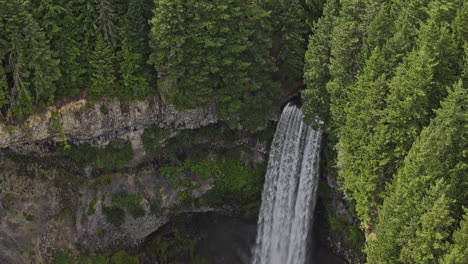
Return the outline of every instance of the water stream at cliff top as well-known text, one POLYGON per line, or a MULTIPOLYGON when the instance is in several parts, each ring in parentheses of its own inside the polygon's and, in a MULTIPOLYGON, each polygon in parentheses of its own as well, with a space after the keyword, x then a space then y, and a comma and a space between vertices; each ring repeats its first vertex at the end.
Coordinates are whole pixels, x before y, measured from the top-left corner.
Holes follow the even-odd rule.
POLYGON ((258 223, 256 245, 252 263, 257 264, 303 264, 307 261, 309 249, 308 242, 310 231, 312 226, 319 172, 319 160, 321 132, 314 130, 302 122, 302 111, 289 103, 283 110, 272 144, 262 197, 262 203, 258 223))

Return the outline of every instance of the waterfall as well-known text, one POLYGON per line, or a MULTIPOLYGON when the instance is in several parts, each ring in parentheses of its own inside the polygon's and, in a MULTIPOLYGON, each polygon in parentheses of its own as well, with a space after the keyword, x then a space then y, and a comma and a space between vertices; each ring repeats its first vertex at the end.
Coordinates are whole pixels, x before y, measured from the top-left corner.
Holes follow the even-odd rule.
POLYGON ((302 111, 295 106, 288 104, 283 111, 272 143, 262 198, 262 203, 258 223, 256 246, 252 264, 305 264, 307 257, 307 243, 310 230, 312 224, 319 173, 319 160, 321 132, 314 130, 302 122, 302 111))

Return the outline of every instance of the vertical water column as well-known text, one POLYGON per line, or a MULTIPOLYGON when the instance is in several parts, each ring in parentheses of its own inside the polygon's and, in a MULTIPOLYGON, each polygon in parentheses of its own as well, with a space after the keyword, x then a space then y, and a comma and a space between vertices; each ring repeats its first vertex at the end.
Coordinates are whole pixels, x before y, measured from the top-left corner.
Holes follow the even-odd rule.
POLYGON ((319 175, 319 160, 321 132, 314 130, 302 122, 302 111, 295 106, 288 104, 283 111, 272 144, 262 197, 262 203, 259 216, 256 245, 252 263, 257 264, 301 264, 305 263, 307 256, 308 235, 312 224, 315 205, 316 193, 319 175))

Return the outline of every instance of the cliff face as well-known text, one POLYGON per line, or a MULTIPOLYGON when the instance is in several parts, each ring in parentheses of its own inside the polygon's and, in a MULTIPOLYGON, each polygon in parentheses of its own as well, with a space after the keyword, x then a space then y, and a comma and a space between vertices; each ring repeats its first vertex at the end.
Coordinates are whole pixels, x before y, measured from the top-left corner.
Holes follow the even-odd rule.
MULTIPOLYGON (((40 162, 32 160, 14 160, 2 155, 1 160, 0 183, 0 263, 50 263, 57 252, 65 249, 95 252, 139 245, 143 239, 167 222, 174 209, 181 203, 179 192, 182 187, 175 188, 171 187, 171 180, 166 179, 154 170, 145 170, 138 173, 121 173, 107 174, 91 179, 75 174, 60 166, 53 166, 47 162, 40 162), (117 194, 139 197, 138 205, 144 212, 135 218, 127 211, 120 226, 116 227, 106 219, 105 208, 111 208, 117 194)), ((204 181, 190 175, 185 175, 184 178, 188 178, 200 187, 191 192, 194 197, 199 197, 211 187, 209 179, 204 181)), ((194 211, 209 210, 209 208, 198 208, 194 211)))
MULTIPOLYGON (((240 149, 239 158, 246 164, 266 164, 269 142, 273 136, 274 126, 266 129, 270 131, 261 136, 230 130, 225 126, 221 126, 214 107, 184 111, 178 111, 171 106, 161 105, 156 97, 140 102, 123 102, 112 100, 93 103, 82 100, 71 102, 60 107, 50 107, 28 118, 23 125, 14 127, 0 123, 0 263, 51 263, 57 253, 66 248, 76 253, 85 251, 93 253, 140 246, 147 237, 169 221, 174 216, 184 212, 202 212, 214 210, 208 205, 198 205, 188 204, 183 195, 188 189, 193 199, 203 196, 213 188, 214 178, 202 179, 189 170, 184 170, 171 178, 162 174, 160 169, 168 154, 165 149, 185 141, 184 132, 193 133, 209 128, 209 132, 189 143, 186 152, 196 152, 202 146, 209 146, 201 151, 216 154, 228 149, 240 149), (99 149, 117 141, 130 142, 133 158, 127 161, 123 167, 106 171, 89 163, 77 164, 69 158, 63 156, 61 151, 68 143, 74 146, 87 145, 99 149), (149 127, 157 127, 167 132, 167 139, 161 140, 160 160, 148 153, 143 145, 143 134, 149 127), (174 142, 169 139, 182 138, 174 142), (221 131, 229 131, 226 135, 221 131)), ((344 218, 349 218, 343 208, 333 200, 333 209, 345 213, 344 218)), ((328 244, 334 247, 335 239, 328 237, 328 244)))
MULTIPOLYGON (((168 221, 169 217, 184 210, 181 206, 183 199, 180 194, 186 187, 173 185, 179 179, 189 180, 192 187, 191 196, 196 199, 212 187, 212 179, 203 180, 187 171, 178 174, 176 178, 170 179, 161 175, 156 164, 146 164, 142 169, 130 169, 148 160, 141 138, 145 128, 153 126, 165 129, 172 137, 183 130, 200 128, 217 122, 217 116, 214 107, 179 112, 170 106, 158 104, 155 97, 145 101, 124 103, 114 99, 92 104, 83 99, 69 103, 61 107, 50 107, 40 113, 30 116, 23 125, 16 127, 0 124, 0 263, 50 263, 57 252, 66 248, 73 251, 78 249, 93 252, 136 246, 146 237, 168 221), (95 172, 91 178, 90 166, 79 167, 70 165, 67 160, 57 154, 57 149, 62 149, 65 142, 75 145, 86 144, 99 148, 119 139, 132 142, 133 158, 125 167, 113 173, 95 172), (117 211, 115 203, 120 206, 117 211)), ((202 211, 211 209, 201 207, 186 209, 192 211, 202 211)))
POLYGON ((92 103, 84 99, 71 102, 60 107, 50 107, 27 118, 23 125, 16 127, 0 124, 0 148, 18 148, 25 147, 39 141, 48 140, 61 141, 63 136, 74 143, 80 144, 85 143, 97 146, 103 145, 117 138, 134 140, 140 136, 144 128, 154 125, 172 131, 187 129, 194 129, 217 122, 217 115, 214 106, 210 106, 205 109, 196 109, 184 111, 178 111, 172 106, 159 103, 157 97, 151 97, 144 101, 122 102, 116 99, 92 103))

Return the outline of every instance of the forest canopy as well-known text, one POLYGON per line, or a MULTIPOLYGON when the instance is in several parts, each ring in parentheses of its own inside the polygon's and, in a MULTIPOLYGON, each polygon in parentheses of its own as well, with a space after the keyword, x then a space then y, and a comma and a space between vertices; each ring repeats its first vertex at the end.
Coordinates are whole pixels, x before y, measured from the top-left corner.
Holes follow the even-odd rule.
MULTIPOLYGON (((1 0, 0 22, 0 118, 8 120, 22 118, 38 109, 54 103, 57 99, 86 94, 93 100, 116 97, 122 100, 141 100, 156 93, 165 101, 181 109, 204 107, 212 103, 216 104, 222 118, 236 121, 250 121, 251 125, 262 121, 280 94, 280 87, 284 82, 296 83, 302 79, 302 70, 306 46, 305 39, 309 31, 304 7, 306 3, 300 0, 213 0, 192 1, 188 0, 79 0, 75 1, 55 0, 1 0)), ((320 4, 309 5, 309 12, 319 12, 320 4)))
POLYGON ((462 0, 374 1, 329 0, 324 5, 323 14, 314 25, 305 59, 304 76, 306 88, 303 92, 305 118, 311 125, 319 126, 318 119, 325 121, 323 128, 327 133, 328 172, 337 176, 343 191, 352 202, 367 236, 366 254, 368 263, 465 263, 468 258, 467 235, 461 235, 466 229, 466 210, 468 206, 468 93, 468 56, 468 3, 462 0))
POLYGON ((420 263, 463 264, 468 258, 468 91, 468 1, 459 0, 132 0, 0 0, 0 122, 20 120, 37 110, 56 103, 60 99, 86 96, 93 101, 114 98, 124 101, 143 100, 152 94, 180 110, 215 105, 221 119, 231 121, 231 126, 256 128, 262 125, 280 97, 302 87, 303 110, 306 123, 324 130, 326 137, 324 154, 327 174, 335 176, 357 215, 367 236, 366 248, 367 262, 377 264, 420 263))

